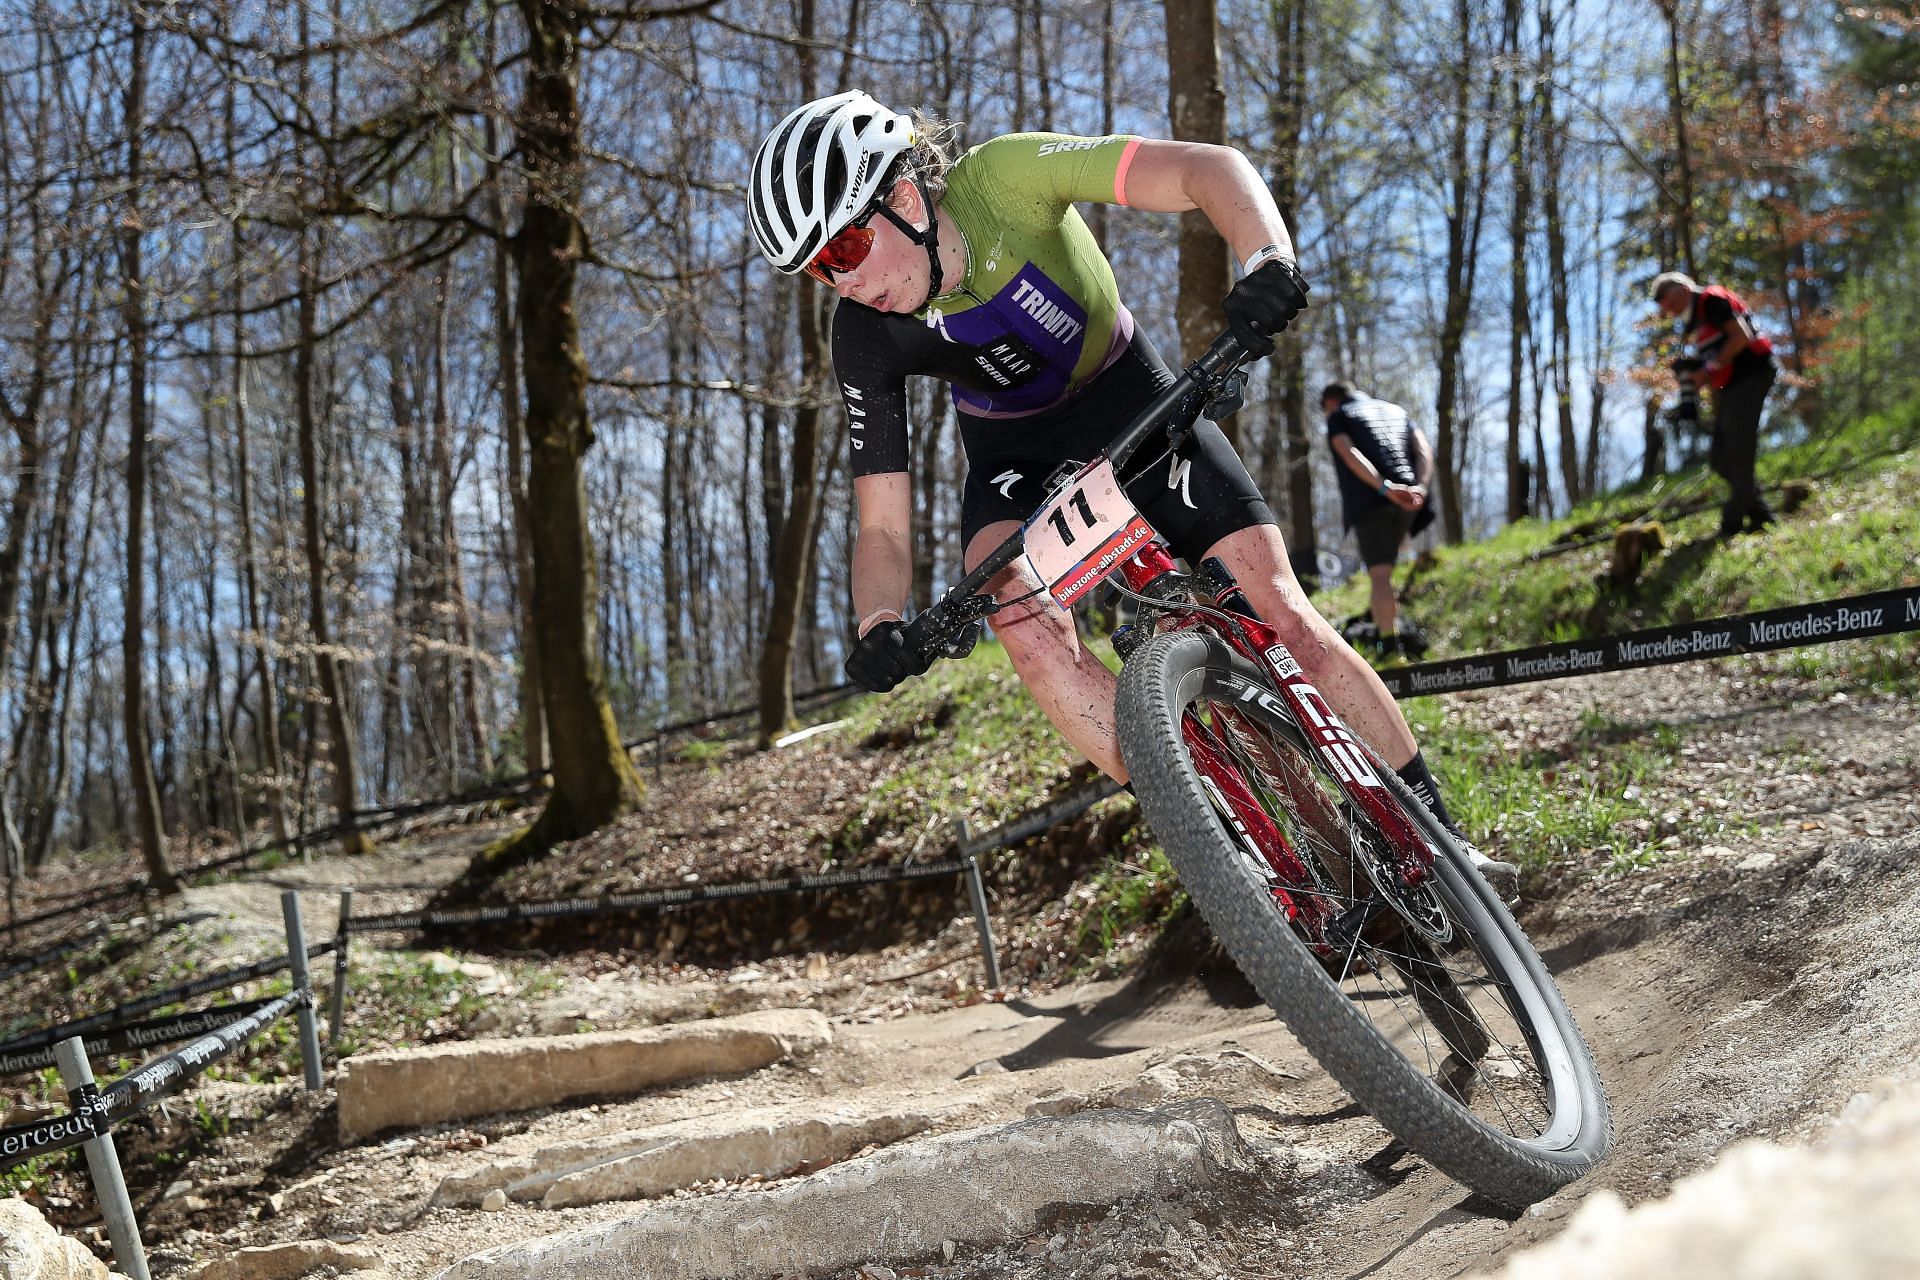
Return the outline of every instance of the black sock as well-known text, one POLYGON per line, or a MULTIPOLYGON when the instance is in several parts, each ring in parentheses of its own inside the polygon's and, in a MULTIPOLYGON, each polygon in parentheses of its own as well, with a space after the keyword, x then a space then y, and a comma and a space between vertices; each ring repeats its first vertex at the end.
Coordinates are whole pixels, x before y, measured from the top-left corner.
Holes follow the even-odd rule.
POLYGON ((1447 829, 1457 835, 1459 830, 1440 796, 1435 782, 1421 752, 1417 751, 1410 762, 1396 770, 1397 775, 1447 829))

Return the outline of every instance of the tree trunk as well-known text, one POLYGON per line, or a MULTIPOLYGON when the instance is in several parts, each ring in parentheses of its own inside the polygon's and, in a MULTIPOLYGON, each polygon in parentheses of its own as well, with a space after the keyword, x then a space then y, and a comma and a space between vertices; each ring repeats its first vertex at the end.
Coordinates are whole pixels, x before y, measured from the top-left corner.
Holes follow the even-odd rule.
POLYGON ((822 410, 814 401, 823 382, 829 358, 821 318, 823 295, 818 291, 803 291, 799 308, 799 337, 802 353, 802 404, 795 412, 791 445, 787 452, 793 486, 770 563, 773 597, 759 665, 759 744, 764 750, 794 723, 792 667, 805 584, 810 569, 816 525, 819 438, 822 410))
MULTIPOLYGON (((266 773, 266 799, 275 839, 284 843, 291 838, 286 802, 286 783, 279 728, 280 710, 275 666, 266 632, 267 622, 261 606, 252 502, 251 430, 247 362, 247 340, 243 309, 242 263, 244 255, 237 223, 233 228, 232 338, 234 346, 231 375, 240 564, 246 623, 251 639, 255 673, 260 683, 258 722, 259 746, 266 773)), ((234 153, 232 105, 230 97, 227 120, 229 154, 234 153)))
POLYGON ((125 117, 127 133, 127 212, 121 238, 124 318, 128 340, 129 434, 126 479, 127 526, 122 648, 123 726, 139 837, 151 886, 168 896, 180 889, 169 862, 153 770, 145 702, 144 669, 145 604, 145 525, 149 421, 147 351, 148 337, 142 256, 143 229, 138 204, 142 190, 146 61, 146 18, 138 9, 132 11, 125 117))
POLYGON ((620 742, 597 649, 595 607, 598 589, 595 556, 587 520, 582 463, 593 442, 586 401, 587 372, 575 303, 576 273, 586 245, 578 210, 583 174, 576 59, 583 16, 571 0, 519 0, 528 35, 525 103, 519 138, 529 182, 521 228, 515 240, 530 457, 528 485, 535 615, 554 787, 538 820, 522 835, 487 852, 486 862, 497 867, 539 856, 558 841, 586 835, 641 804, 645 791, 620 742))
MULTIPOLYGON (((1458 57, 1451 70, 1454 93, 1448 151, 1447 260, 1445 270, 1445 307, 1438 349, 1438 385, 1436 394, 1435 473, 1443 531, 1448 542, 1459 542, 1464 535, 1459 459, 1464 452, 1467 423, 1455 423, 1463 352, 1471 308, 1493 127, 1482 128, 1476 163, 1469 167, 1472 120, 1471 87, 1476 73, 1471 0, 1456 0, 1455 11, 1459 40, 1458 57)), ((1486 116, 1491 122, 1498 82, 1490 80, 1486 116)))
MULTIPOLYGON (((1218 19, 1214 0, 1165 0, 1171 134, 1177 140, 1223 145, 1227 142, 1225 93, 1221 80, 1218 46, 1218 19)), ((1229 248, 1203 211, 1191 210, 1180 215, 1178 298, 1176 312, 1182 362, 1197 358, 1224 328, 1220 306, 1230 286, 1229 248)), ((1237 416, 1220 425, 1231 443, 1239 447, 1237 416)))
POLYGON ((939 543, 938 510, 945 487, 940 472, 942 441, 952 413, 949 385, 937 380, 927 380, 925 411, 918 416, 912 525, 913 600, 916 610, 923 611, 933 604, 939 543))
MULTIPOLYGON (((256 728, 258 747, 265 774, 265 798, 275 840, 285 844, 291 837, 286 800, 287 779, 282 757, 276 663, 270 652, 266 615, 262 608, 252 500, 251 421, 245 312, 245 243, 237 216, 230 226, 231 245, 229 298, 233 352, 231 367, 232 420, 235 452, 235 487, 238 506, 239 564, 245 623, 253 664, 252 674, 261 683, 256 728)), ((236 96, 231 78, 227 81, 223 117, 225 152, 229 164, 238 164, 236 96)), ((244 703, 246 677, 243 673, 235 702, 244 703)))
MULTIPOLYGON (((1313 489, 1312 436, 1308 421, 1305 336, 1297 325, 1279 336, 1269 369, 1270 395, 1280 427, 1277 448, 1270 448, 1265 490, 1270 496, 1283 489, 1286 494, 1286 541, 1295 573, 1311 588, 1318 583, 1318 551, 1313 489)), ((1267 102, 1275 156, 1271 185, 1282 219, 1290 230, 1296 227, 1296 212, 1300 202, 1300 156, 1305 122, 1309 0, 1278 0, 1268 14, 1276 38, 1278 78, 1267 102)))
MULTIPOLYGON (((533 613, 533 561, 527 491, 526 447, 509 244, 503 239, 509 218, 504 166, 490 158, 488 192, 496 225, 503 235, 493 244, 492 273, 495 335, 500 380, 499 393, 507 462, 507 486, 512 518, 513 567, 512 584, 519 666, 517 684, 523 753, 526 769, 537 776, 547 769, 546 730, 536 622, 533 613)), ((489 158, 502 154, 497 114, 489 110, 483 120, 484 145, 489 158)), ((487 65, 496 66, 494 13, 490 12, 487 30, 487 65)))
POLYGON ((1679 190, 1674 194, 1673 226, 1681 263, 1687 274, 1697 276, 1692 220, 1693 216, 1693 177, 1687 123, 1688 108, 1682 83, 1681 36, 1677 0, 1655 0, 1667 25, 1667 58, 1666 62, 1669 115, 1674 137, 1674 151, 1679 190))
MULTIPOLYGON (((804 589, 803 577, 810 569, 818 497, 817 482, 822 410, 816 402, 828 378, 829 357, 823 291, 801 286, 798 299, 798 335, 801 357, 800 405, 794 414, 792 436, 786 454, 792 479, 791 494, 777 522, 778 530, 768 562, 773 593, 757 671, 759 722, 758 743, 764 750, 795 722, 792 669, 804 589)), ((811 99, 816 82, 815 57, 811 44, 815 30, 815 0, 799 0, 796 11, 801 95, 811 99)))
POLYGON ((1649 482, 1665 473, 1665 435, 1660 414, 1660 403, 1657 397, 1649 397, 1644 407, 1643 436, 1643 455, 1641 477, 1643 483, 1649 482))
MULTIPOLYGON (((327 598, 327 560, 322 521, 322 481, 319 468, 318 419, 314 402, 314 355, 318 344, 314 279, 318 266, 311 229, 301 229, 300 274, 297 301, 298 339, 295 354, 295 401, 302 489, 303 540, 307 572, 308 618, 313 657, 327 731, 336 822, 349 822, 358 807, 358 771, 356 746, 346 696, 345 660, 333 641, 327 598)), ((341 852, 358 855, 372 850, 372 841, 364 832, 352 831, 340 837, 341 852)))
POLYGON ((1587 497, 1571 394, 1571 304, 1567 242, 1562 213, 1560 185, 1564 167, 1565 141, 1557 121, 1554 87, 1559 68, 1556 52, 1556 18, 1551 0, 1537 0, 1540 37, 1539 118, 1540 153, 1545 167, 1541 189, 1548 251, 1549 295, 1552 330, 1549 366, 1554 392, 1562 476, 1570 509, 1587 497))
POLYGON ((1520 58, 1521 0, 1505 0, 1503 16, 1503 45, 1510 65, 1508 73, 1511 193, 1510 214, 1510 287, 1509 382, 1506 441, 1507 519, 1510 524, 1529 515, 1529 469, 1523 464, 1522 425, 1527 386, 1522 347, 1530 328, 1531 306, 1528 253, 1529 229, 1532 210, 1532 186, 1528 150, 1528 107, 1523 101, 1523 86, 1530 77, 1520 58))

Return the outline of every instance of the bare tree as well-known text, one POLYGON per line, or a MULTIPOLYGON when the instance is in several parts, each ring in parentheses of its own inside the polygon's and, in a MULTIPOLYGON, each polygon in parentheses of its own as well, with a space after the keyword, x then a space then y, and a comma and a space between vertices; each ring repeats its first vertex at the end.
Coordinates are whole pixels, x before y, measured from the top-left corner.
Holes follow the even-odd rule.
POLYGON ((552 759, 553 790, 539 818, 528 830, 487 852, 486 861, 495 867, 538 855, 554 843, 589 833, 638 805, 645 791, 619 740, 595 637, 596 562, 587 525, 581 467, 594 438, 586 406, 587 375, 575 302, 577 272, 586 249, 579 208, 583 172, 577 59, 585 14, 573 0, 521 0, 519 10, 528 35, 524 98, 518 133, 528 184, 515 245, 530 460, 528 481, 536 626, 552 759))
POLYGON ((125 98, 128 209, 121 238, 121 265, 129 399, 126 477, 127 522, 122 646, 123 722, 140 841, 151 885, 163 893, 177 892, 178 885, 169 861, 161 819, 161 802, 153 772, 145 699, 145 530, 150 426, 147 305, 142 258, 144 228, 139 204, 144 173, 147 19, 137 8, 130 15, 129 73, 125 98))
MULTIPOLYGON (((1165 0, 1169 105, 1172 138, 1221 145, 1227 142, 1226 97, 1220 73, 1218 15, 1214 0, 1165 0)), ((1205 213, 1191 209, 1180 215, 1179 286, 1176 314, 1183 360, 1197 357, 1222 329, 1220 305, 1230 286, 1229 250, 1205 213)), ((1221 425, 1230 440, 1238 446, 1238 418, 1231 418, 1221 425)))

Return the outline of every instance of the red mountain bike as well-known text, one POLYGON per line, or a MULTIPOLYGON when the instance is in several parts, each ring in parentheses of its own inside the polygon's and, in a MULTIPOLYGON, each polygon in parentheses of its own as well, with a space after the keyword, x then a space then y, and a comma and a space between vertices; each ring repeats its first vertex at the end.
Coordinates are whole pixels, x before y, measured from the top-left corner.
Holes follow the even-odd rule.
POLYGON ((987 582, 1023 554, 1063 608, 1117 574, 1117 589, 1140 606, 1139 620, 1114 635, 1124 662, 1115 706, 1121 747, 1141 807, 1195 905, 1258 993, 1351 1096, 1403 1142, 1472 1190, 1508 1206, 1531 1204, 1583 1174, 1603 1157, 1613 1139, 1608 1102, 1586 1043, 1534 947, 1450 834, 1333 711, 1225 573, 1213 561, 1186 575, 1125 496, 1116 473, 1149 441, 1173 448, 1203 413, 1218 418, 1238 407, 1247 352, 1224 334, 1091 464, 1067 471, 1027 523, 906 628, 905 642, 924 657, 963 657, 984 619, 1003 607, 983 592, 987 582))

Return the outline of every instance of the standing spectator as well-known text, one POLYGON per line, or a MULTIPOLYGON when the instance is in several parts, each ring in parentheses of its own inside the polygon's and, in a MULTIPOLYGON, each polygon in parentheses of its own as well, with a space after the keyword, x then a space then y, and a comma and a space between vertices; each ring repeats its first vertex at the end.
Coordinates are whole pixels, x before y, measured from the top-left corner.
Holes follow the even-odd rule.
POLYGON ((1432 454, 1425 436, 1412 425, 1403 407, 1357 393, 1348 383, 1336 382, 1323 389, 1322 402, 1341 491, 1344 527, 1356 532, 1360 555, 1371 579, 1370 614, 1379 634, 1382 652, 1390 656, 1399 653, 1397 606, 1391 579, 1393 567, 1406 540, 1426 527, 1433 519, 1427 485, 1432 469, 1432 454))
POLYGON ((1708 465, 1728 482, 1730 492, 1721 512, 1720 536, 1764 529, 1775 519, 1755 480, 1758 432, 1765 399, 1777 376, 1770 341, 1756 331, 1743 300, 1723 286, 1701 286, 1681 272, 1663 272, 1652 281, 1652 297, 1663 313, 1682 320, 1689 340, 1701 362, 1697 377, 1714 389, 1713 437, 1708 465))

